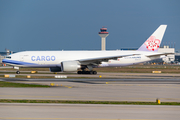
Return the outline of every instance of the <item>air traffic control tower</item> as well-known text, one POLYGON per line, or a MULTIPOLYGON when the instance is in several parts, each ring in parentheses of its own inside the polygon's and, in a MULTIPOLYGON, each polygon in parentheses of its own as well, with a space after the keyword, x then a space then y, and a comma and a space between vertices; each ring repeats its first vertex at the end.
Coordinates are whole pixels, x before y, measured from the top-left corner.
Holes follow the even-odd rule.
POLYGON ((98 35, 101 37, 101 50, 106 50, 106 37, 110 34, 107 32, 107 28, 103 27, 100 29, 101 33, 100 31, 98 35))

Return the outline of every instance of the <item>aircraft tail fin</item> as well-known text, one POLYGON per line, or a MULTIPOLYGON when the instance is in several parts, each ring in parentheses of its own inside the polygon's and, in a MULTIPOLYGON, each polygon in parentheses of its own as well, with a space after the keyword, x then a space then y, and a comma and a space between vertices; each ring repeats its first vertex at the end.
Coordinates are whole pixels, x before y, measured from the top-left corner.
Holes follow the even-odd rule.
POLYGON ((139 51, 153 51, 157 52, 159 47, 160 47, 161 42, 165 32, 167 25, 160 25, 152 35, 144 42, 138 50, 139 51))

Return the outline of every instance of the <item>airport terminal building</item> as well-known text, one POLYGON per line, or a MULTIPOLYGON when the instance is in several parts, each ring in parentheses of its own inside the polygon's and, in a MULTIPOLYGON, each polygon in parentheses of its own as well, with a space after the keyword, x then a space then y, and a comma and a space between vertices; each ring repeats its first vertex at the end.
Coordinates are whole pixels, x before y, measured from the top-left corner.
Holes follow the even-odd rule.
POLYGON ((167 57, 163 58, 162 59, 163 62, 170 63, 175 61, 175 54, 175 48, 169 48, 169 46, 163 46, 163 48, 159 48, 158 52, 163 53, 174 53, 174 54, 170 55, 167 55, 167 57))

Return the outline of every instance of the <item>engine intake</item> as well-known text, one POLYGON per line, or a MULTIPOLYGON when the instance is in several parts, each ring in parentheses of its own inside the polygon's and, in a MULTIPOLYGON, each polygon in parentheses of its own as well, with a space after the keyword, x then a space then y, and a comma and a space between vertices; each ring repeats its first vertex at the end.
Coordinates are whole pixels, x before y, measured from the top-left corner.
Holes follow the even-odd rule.
POLYGON ((64 72, 70 72, 77 71, 80 67, 81 69, 81 67, 77 61, 63 61, 65 62, 61 62, 61 70, 64 72))

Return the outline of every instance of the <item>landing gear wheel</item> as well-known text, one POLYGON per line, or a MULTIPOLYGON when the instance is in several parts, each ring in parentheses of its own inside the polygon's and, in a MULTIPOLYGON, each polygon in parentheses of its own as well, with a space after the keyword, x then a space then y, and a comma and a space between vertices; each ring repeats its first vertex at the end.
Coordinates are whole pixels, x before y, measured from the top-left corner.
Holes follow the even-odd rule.
POLYGON ((16 71, 16 74, 20 74, 20 71, 16 71))
POLYGON ((95 71, 93 71, 93 74, 97 74, 97 72, 95 71))
POLYGON ((86 71, 82 71, 82 74, 86 74, 86 71))
POLYGON ((90 72, 89 71, 85 71, 85 74, 90 74, 90 72))
POLYGON ((79 71, 76 73, 81 74, 82 74, 82 71, 79 71))
POLYGON ((89 71, 89 74, 93 74, 93 71, 89 71))
POLYGON ((78 71, 77 74, 97 74, 97 72, 95 71, 78 71))

